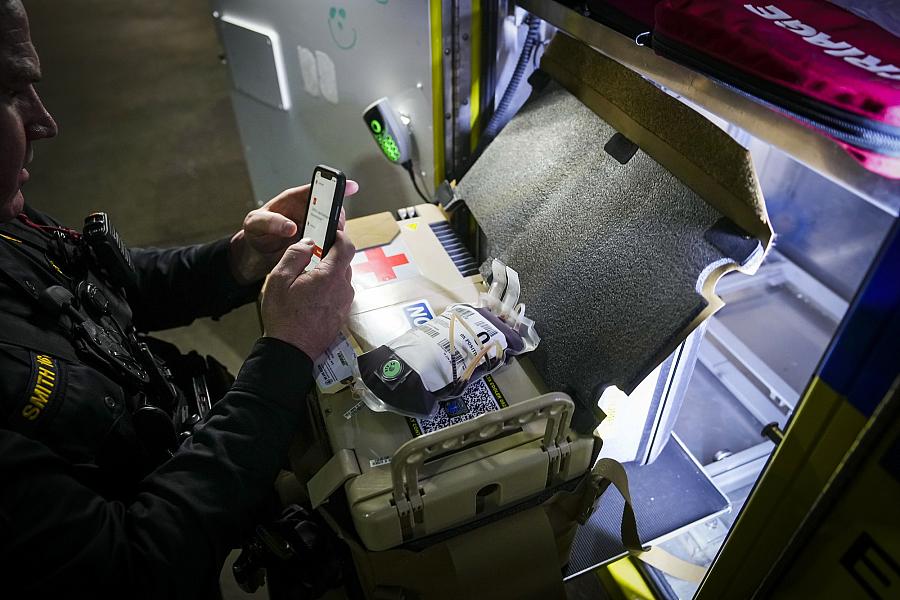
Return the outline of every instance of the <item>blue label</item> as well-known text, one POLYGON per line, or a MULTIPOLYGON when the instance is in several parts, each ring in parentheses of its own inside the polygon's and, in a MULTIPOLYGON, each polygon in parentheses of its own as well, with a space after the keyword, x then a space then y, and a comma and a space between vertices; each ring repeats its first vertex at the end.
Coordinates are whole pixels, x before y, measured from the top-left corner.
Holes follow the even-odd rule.
POLYGON ((458 398, 447 401, 444 405, 444 408, 447 413, 449 417, 454 417, 458 416, 467 412, 467 407, 465 403, 461 398, 458 398))
POLYGON ((411 327, 415 328, 425 323, 434 318, 431 307, 426 300, 421 300, 421 301, 404 306, 403 309, 404 314, 411 327))

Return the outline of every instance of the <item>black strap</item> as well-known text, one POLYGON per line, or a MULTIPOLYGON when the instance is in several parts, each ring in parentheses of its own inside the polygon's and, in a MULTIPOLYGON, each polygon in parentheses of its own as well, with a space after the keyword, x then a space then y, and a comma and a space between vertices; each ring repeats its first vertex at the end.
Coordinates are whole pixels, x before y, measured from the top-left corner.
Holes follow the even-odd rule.
MULTIPOLYGON (((61 332, 49 327, 40 327, 6 311, 0 311, 0 341, 32 350, 57 356, 72 361, 77 361, 78 357, 71 339, 61 332)), ((0 236, 0 274, 8 283, 12 289, 20 290, 27 299, 40 309, 39 295, 41 291, 53 285, 59 285, 59 281, 51 280, 51 276, 42 274, 39 269, 31 268, 23 262, 24 253, 11 245, 19 243, 0 236)))

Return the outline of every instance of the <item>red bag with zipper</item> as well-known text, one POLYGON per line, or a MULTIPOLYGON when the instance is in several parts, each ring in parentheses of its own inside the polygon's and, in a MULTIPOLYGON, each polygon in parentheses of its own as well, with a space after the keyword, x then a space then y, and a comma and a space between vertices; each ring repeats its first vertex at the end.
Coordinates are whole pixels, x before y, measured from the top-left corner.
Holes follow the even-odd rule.
POLYGON ((771 5, 730 0, 665 0, 656 6, 653 48, 657 53, 706 73, 770 104, 779 111, 835 140, 867 169, 891 178, 900 178, 900 39, 874 23, 823 0, 771 0, 771 5))

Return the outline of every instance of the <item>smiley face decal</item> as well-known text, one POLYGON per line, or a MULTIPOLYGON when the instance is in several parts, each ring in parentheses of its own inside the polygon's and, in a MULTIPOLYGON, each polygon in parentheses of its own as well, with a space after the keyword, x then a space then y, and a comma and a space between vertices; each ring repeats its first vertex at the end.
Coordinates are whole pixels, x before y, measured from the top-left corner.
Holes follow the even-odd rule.
POLYGON ((347 15, 345 9, 332 6, 329 11, 328 27, 333 40, 338 47, 345 50, 353 49, 357 42, 357 32, 356 28, 350 28, 347 24, 347 15))

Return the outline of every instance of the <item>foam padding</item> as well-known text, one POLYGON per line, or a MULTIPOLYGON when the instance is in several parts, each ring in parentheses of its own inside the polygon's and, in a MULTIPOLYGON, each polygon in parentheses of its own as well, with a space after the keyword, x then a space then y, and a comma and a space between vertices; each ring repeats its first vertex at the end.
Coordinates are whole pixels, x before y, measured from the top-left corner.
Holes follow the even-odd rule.
POLYGON ((532 360, 550 388, 572 391, 584 406, 597 399, 604 386, 614 384, 628 393, 685 338, 698 316, 709 306, 702 292, 706 277, 723 265, 736 266, 734 262, 704 236, 723 215, 640 149, 623 165, 603 149, 617 132, 557 83, 553 83, 533 97, 490 145, 460 183, 457 190, 486 234, 488 258, 498 257, 519 272, 527 317, 534 319, 542 340, 532 360))
POLYGON ((686 105, 676 100, 641 76, 564 33, 555 36, 541 62, 541 68, 597 114, 695 191, 720 212, 759 241, 766 250, 773 236, 762 194, 749 152, 713 123, 686 105))

